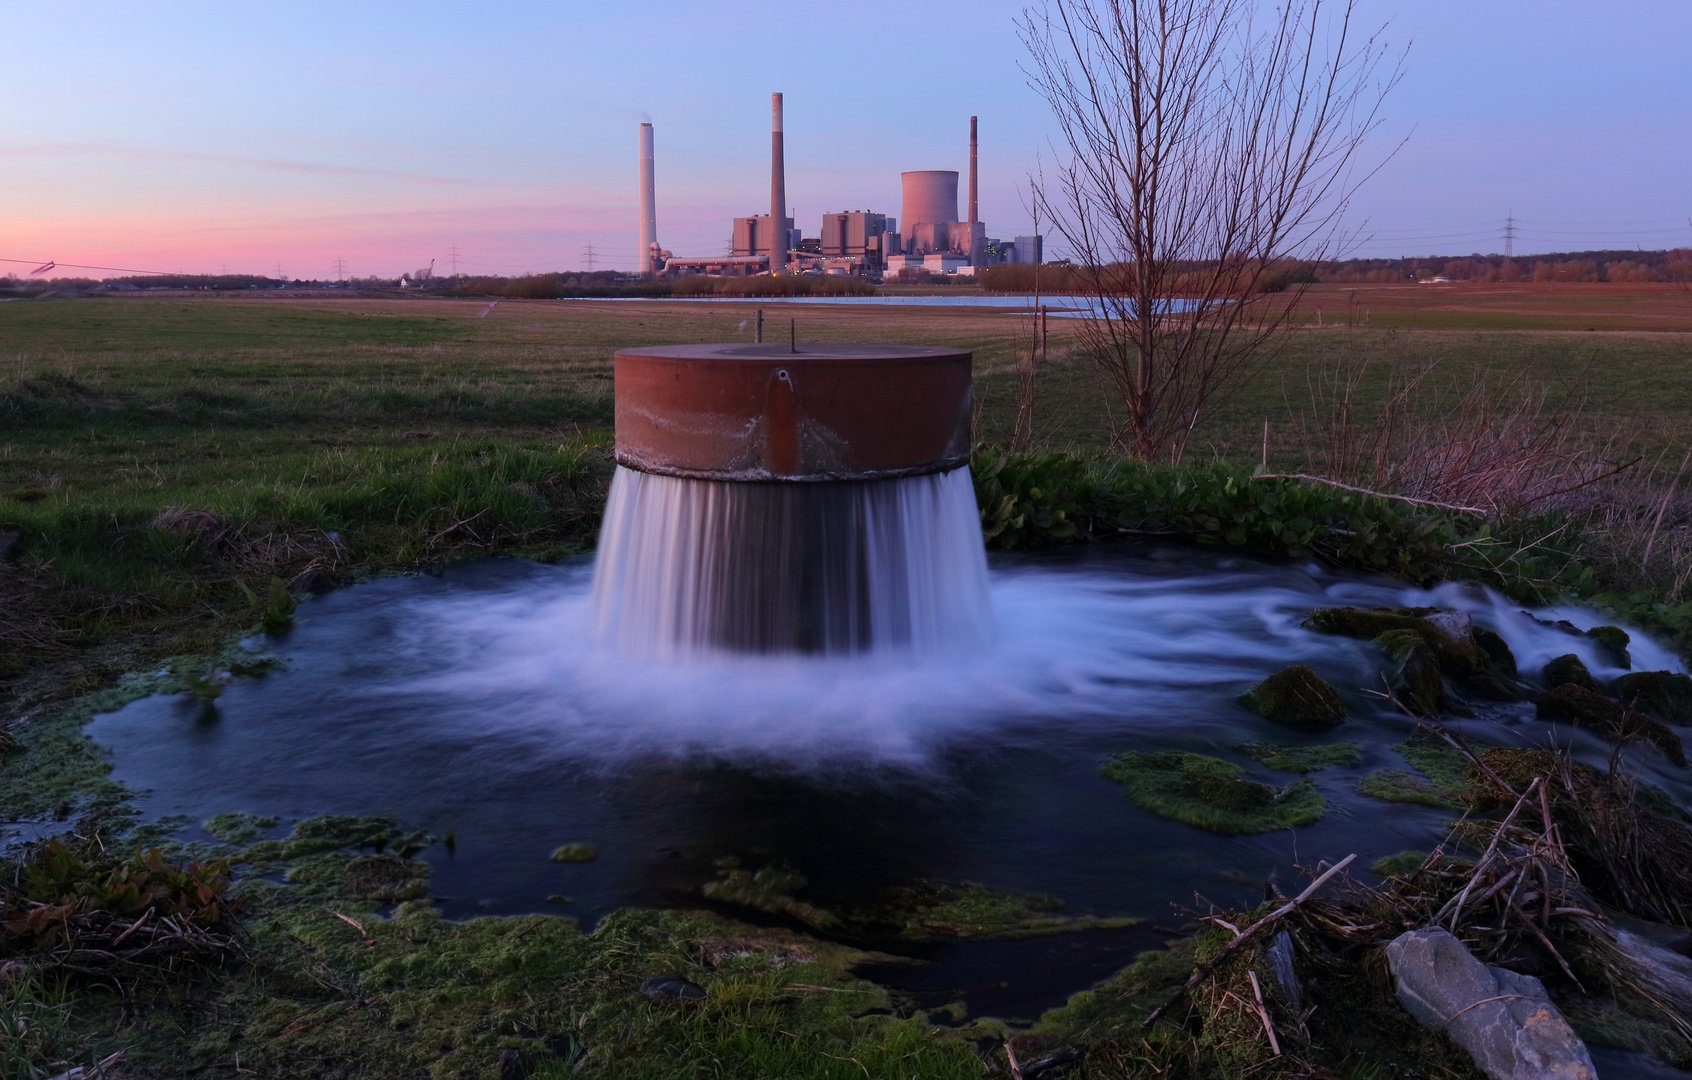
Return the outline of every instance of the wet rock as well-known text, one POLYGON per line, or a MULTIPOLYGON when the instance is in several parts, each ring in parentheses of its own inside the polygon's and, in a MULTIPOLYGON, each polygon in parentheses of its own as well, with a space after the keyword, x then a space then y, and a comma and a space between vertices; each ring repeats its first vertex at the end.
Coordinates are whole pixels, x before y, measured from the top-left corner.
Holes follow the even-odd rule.
POLYGON ((534 1068, 534 1055, 515 1049, 508 1048, 501 1051, 499 1058, 499 1072, 500 1080, 527 1080, 534 1068))
POLYGON ((1628 650, 1630 635, 1619 627, 1605 625, 1592 628, 1586 631, 1584 636, 1593 639, 1597 645, 1600 653, 1615 666, 1626 669, 1631 667, 1631 661, 1628 650))
POLYGON ((1566 685, 1572 685, 1595 694, 1601 693, 1601 688, 1579 657, 1572 653, 1556 657, 1546 664, 1542 674, 1546 686, 1551 689, 1566 685))
POLYGON ((1387 673, 1388 683, 1395 696, 1415 716, 1438 717, 1447 703, 1443 680, 1437 658, 1420 633, 1400 628, 1382 633, 1375 640, 1375 645, 1395 662, 1387 673))
MULTIPOLYGON (((1319 632, 1376 640, 1377 644, 1387 634, 1414 634, 1430 652, 1439 675, 1449 678, 1471 695, 1493 700, 1518 701, 1522 695, 1506 681, 1515 677, 1515 662, 1503 640, 1490 632, 1477 632, 1466 613, 1432 608, 1376 609, 1332 608, 1314 610, 1303 625, 1319 632), (1508 666, 1497 670, 1492 657, 1496 651, 1508 666)), ((1456 703, 1442 692, 1441 699, 1444 710, 1457 709, 1456 703)), ((1433 711, 1419 711, 1419 715, 1435 715, 1425 693, 1421 695, 1422 707, 1433 711)), ((1401 661, 1409 647, 1403 644, 1390 653, 1401 661)), ((1423 666, 1419 658, 1415 667, 1423 666)))
POLYGON ((562 845, 554 849, 550 855, 551 861, 561 863, 579 863, 592 861, 597 857, 598 851, 594 844, 576 842, 562 845))
POLYGON ((1408 931, 1389 943, 1386 952, 1398 1002, 1426 1029, 1445 1032, 1453 1042, 1468 1052, 1478 1068, 1494 1080, 1597 1080, 1597 1074, 1587 1049, 1535 978, 1484 964, 1470 954, 1461 941, 1442 929, 1408 931))
POLYGON ((1643 713, 1631 711, 1601 695, 1574 685, 1564 684, 1539 696, 1537 702, 1537 716, 1543 720, 1570 723, 1596 731, 1611 739, 1638 738, 1656 747, 1671 761, 1683 767, 1687 764, 1681 737, 1665 724, 1643 713))
POLYGON ((1469 638, 1473 628, 1472 619, 1466 612, 1451 610, 1447 611, 1436 611, 1423 617, 1426 622, 1452 639, 1460 641, 1469 638))
POLYGON ((1517 662, 1504 638, 1491 630, 1477 626, 1471 628, 1470 635, 1472 640, 1488 657, 1494 669, 1499 675, 1511 679, 1519 678, 1517 662))
POLYGON ((704 1000, 708 995, 703 987, 677 975, 651 976, 642 982, 639 989, 644 996, 656 1002, 669 1004, 689 1000, 704 1000))
POLYGON ((1665 722, 1680 724, 1692 724, 1692 680, 1687 675, 1665 671, 1651 672, 1634 672, 1617 678, 1612 686, 1613 691, 1628 707, 1646 712, 1665 722))
POLYGON ((1247 708, 1261 716, 1285 724, 1309 727, 1331 727, 1346 721, 1345 704, 1334 687, 1305 665, 1292 665, 1276 673, 1248 690, 1239 700, 1247 708))

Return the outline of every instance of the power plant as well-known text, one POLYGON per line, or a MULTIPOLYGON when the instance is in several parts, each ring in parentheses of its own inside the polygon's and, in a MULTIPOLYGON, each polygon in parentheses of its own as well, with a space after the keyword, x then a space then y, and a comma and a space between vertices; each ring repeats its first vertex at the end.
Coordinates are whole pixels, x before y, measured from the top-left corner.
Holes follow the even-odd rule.
POLYGON ((771 169, 769 213, 734 218, 728 254, 714 256, 675 257, 660 248, 656 239, 652 124, 640 125, 641 245, 640 271, 643 275, 799 273, 857 276, 877 280, 897 278, 906 269, 934 273, 971 275, 984 266, 1010 262, 1037 262, 1043 257, 1041 236, 1019 236, 1008 242, 988 237, 978 212, 978 118, 970 116, 967 203, 967 219, 959 221, 959 173, 954 170, 918 170, 901 172, 901 214, 896 218, 865 209, 822 214, 818 237, 807 240, 796 226, 786 199, 783 94, 771 94, 771 169))

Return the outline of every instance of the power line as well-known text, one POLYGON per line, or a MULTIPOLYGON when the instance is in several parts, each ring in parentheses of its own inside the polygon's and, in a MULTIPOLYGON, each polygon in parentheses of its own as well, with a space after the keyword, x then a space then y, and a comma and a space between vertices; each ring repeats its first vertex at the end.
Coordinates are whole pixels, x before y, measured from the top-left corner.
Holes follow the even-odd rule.
POLYGON ((0 259, 0 262, 23 264, 59 268, 102 270, 124 273, 159 275, 170 275, 180 273, 180 271, 162 271, 87 265, 81 264, 61 264, 51 260, 32 260, 0 259))
POLYGON ((1515 221, 1512 209, 1507 217, 1504 233, 1504 258, 1509 259, 1513 258, 1513 248, 1516 232, 1515 221))
POLYGON ((332 268, 336 274, 336 280, 339 281, 343 280, 346 269, 343 259, 338 255, 332 266, 332 268))
POLYGON ((457 277, 458 271, 458 265, 460 254, 458 247, 455 243, 450 246, 449 257, 451 263, 453 276, 457 277))
POLYGON ((590 240, 584 247, 583 252, 587 265, 588 271, 592 274, 597 254, 594 244, 590 240))

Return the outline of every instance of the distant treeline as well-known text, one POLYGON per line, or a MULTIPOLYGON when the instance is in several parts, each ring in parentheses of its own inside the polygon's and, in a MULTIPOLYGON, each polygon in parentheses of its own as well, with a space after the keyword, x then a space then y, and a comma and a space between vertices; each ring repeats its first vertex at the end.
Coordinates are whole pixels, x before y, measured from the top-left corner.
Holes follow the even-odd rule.
POLYGON ((457 285, 458 291, 482 295, 527 299, 588 298, 735 296, 870 295, 875 287, 859 278, 786 275, 775 277, 721 277, 693 274, 674 279, 625 283, 617 272, 538 274, 512 278, 470 278, 457 285))
POLYGON ((1653 251, 1613 250, 1556 253, 1511 259, 1496 255, 1473 255, 1458 257, 1427 257, 1398 260, 1373 259, 1324 264, 1316 268, 1317 279, 1329 283, 1391 282, 1445 277, 1454 281, 1533 282, 1692 282, 1692 248, 1653 251))

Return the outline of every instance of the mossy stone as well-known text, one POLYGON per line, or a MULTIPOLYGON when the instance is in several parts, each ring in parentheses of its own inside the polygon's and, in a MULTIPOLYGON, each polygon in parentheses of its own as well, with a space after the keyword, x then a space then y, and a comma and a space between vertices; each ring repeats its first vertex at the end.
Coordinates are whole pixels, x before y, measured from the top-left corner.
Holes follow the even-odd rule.
POLYGON ((1471 639, 1487 656, 1494 670, 1500 675, 1509 679, 1515 679, 1519 677, 1517 661, 1504 638, 1498 634, 1483 627, 1476 626, 1471 628, 1471 639))
POLYGON ((1375 639, 1375 645, 1395 661, 1388 673, 1388 684, 1395 696, 1412 714, 1425 717, 1439 717, 1447 702, 1443 679, 1437 658, 1419 632, 1403 629, 1385 631, 1375 639))
POLYGON ((1678 724, 1692 724, 1692 679, 1683 674, 1666 671, 1651 672, 1631 672, 1616 679, 1612 685, 1614 693, 1632 708, 1645 711, 1666 722, 1678 724))
POLYGON ((579 863, 588 862, 597 858, 598 850, 594 844, 577 842, 562 845, 554 849, 550 855, 551 861, 561 863, 579 863))
POLYGON ((1249 689, 1239 700, 1248 709, 1266 718, 1289 725, 1311 727, 1331 727, 1346 721, 1344 702, 1334 687, 1305 665, 1292 665, 1278 672, 1249 689))
POLYGON ((1235 747, 1236 751, 1259 761, 1270 769, 1283 772, 1306 773, 1320 770, 1332 766, 1354 766, 1359 762, 1360 743, 1341 742, 1302 747, 1286 747, 1264 742, 1248 742, 1235 747))
POLYGON ((1631 668, 1631 660, 1628 650, 1630 635, 1619 627, 1607 625, 1590 628, 1585 632, 1585 636, 1594 640, 1602 654, 1616 666, 1626 669, 1631 668))
POLYGON ((1280 789, 1241 778, 1241 767, 1220 759, 1196 754, 1129 751, 1111 760, 1102 768, 1103 776, 1123 784, 1125 793, 1134 803, 1161 816, 1222 834, 1236 835, 1267 832, 1311 823, 1321 817, 1327 805, 1309 780, 1299 780, 1280 789))
POLYGON ((1545 665, 1542 676, 1547 687, 1553 689, 1565 685, 1572 685, 1595 694, 1601 693, 1600 686, 1581 660, 1578 655, 1572 653, 1556 657, 1545 665))
POLYGON ((1456 634, 1429 621, 1427 617, 1454 614, 1434 608, 1371 609, 1332 608, 1314 610, 1303 625, 1319 632, 1361 639, 1379 640, 1382 635, 1396 631, 1406 631, 1416 634, 1432 653, 1442 673, 1460 680, 1470 676, 1493 674, 1493 665, 1490 655, 1475 639, 1472 626, 1466 633, 1456 634))
POLYGON ((1686 767, 1687 761, 1680 736, 1661 721, 1643 713, 1629 710, 1601 695, 1567 683, 1539 696, 1536 713, 1540 719, 1574 724, 1600 733, 1611 739, 1636 737, 1654 746, 1676 765, 1686 767))

